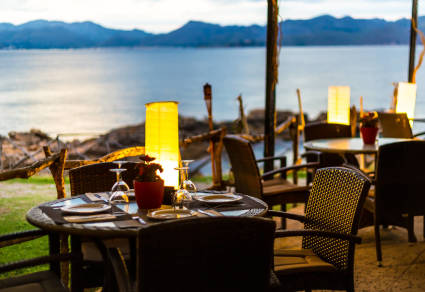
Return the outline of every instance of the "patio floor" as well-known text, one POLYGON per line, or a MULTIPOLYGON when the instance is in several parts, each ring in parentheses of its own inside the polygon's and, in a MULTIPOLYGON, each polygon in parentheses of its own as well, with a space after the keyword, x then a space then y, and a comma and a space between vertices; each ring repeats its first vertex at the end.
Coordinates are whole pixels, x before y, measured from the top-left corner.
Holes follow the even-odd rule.
MULTIPOLYGON (((359 230, 359 234, 362 238, 362 244, 356 246, 355 257, 355 287, 356 291, 425 291, 425 246, 423 234, 423 217, 415 217, 415 232, 418 242, 414 243, 408 243, 407 238, 407 230, 397 227, 395 228, 390 226, 387 230, 381 230, 381 234, 383 261, 383 267, 377 267, 373 226, 359 230)), ((277 240, 276 247, 295 248, 299 247, 301 242, 300 238, 286 238, 277 240)), ((302 228, 302 224, 289 219, 288 224, 288 229, 297 229, 302 228)), ((303 213, 303 205, 300 205, 288 211, 291 212, 301 214, 303 213)))

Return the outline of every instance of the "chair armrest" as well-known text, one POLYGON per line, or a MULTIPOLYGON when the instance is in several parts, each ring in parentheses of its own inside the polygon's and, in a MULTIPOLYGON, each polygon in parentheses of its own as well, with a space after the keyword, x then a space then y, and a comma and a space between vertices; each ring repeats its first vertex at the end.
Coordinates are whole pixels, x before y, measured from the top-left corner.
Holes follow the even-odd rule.
POLYGON ((39 229, 33 229, 35 230, 30 230, 2 235, 0 237, 0 248, 24 242, 38 238, 48 234, 47 232, 39 229))
POLYGON ((307 229, 303 230, 276 230, 275 233, 275 238, 287 237, 302 236, 310 236, 323 237, 339 239, 343 240, 347 240, 354 243, 360 244, 361 242, 361 237, 351 234, 346 234, 328 231, 316 230, 310 230, 307 229))
POLYGON ((311 168, 316 169, 320 164, 317 162, 311 162, 309 163, 308 163, 286 167, 281 168, 267 172, 263 173, 262 178, 264 177, 268 177, 275 174, 280 173, 285 173, 289 171, 302 169, 305 168, 311 168))
POLYGON ((421 132, 414 134, 413 137, 414 138, 425 134, 425 132, 421 132))
POLYGON ((303 215, 279 211, 272 210, 268 210, 266 216, 272 216, 279 217, 296 220, 300 222, 306 222, 307 218, 303 215))
POLYGON ((58 254, 38 257, 26 260, 18 261, 1 265, 0 266, 0 273, 2 273, 18 269, 46 264, 54 262, 64 261, 68 261, 72 259, 74 255, 70 253, 65 253, 67 254, 58 254))
POLYGON ((274 156, 272 157, 266 157, 259 159, 256 160, 257 163, 262 162, 273 160, 286 160, 286 156, 274 156))

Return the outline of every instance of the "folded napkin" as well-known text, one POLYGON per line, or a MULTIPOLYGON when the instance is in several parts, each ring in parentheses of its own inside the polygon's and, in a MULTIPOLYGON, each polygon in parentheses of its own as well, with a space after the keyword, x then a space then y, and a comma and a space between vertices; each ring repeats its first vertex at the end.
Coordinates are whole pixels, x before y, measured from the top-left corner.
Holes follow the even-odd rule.
POLYGON ((102 221, 107 221, 112 220, 118 218, 114 215, 110 214, 97 214, 93 215, 88 215, 80 216, 82 215, 76 216, 65 216, 63 217, 67 222, 74 223, 93 222, 102 221))
POLYGON ((95 202, 101 201, 106 202, 108 201, 107 195, 104 193, 100 194, 94 193, 86 193, 85 195, 90 201, 95 202))

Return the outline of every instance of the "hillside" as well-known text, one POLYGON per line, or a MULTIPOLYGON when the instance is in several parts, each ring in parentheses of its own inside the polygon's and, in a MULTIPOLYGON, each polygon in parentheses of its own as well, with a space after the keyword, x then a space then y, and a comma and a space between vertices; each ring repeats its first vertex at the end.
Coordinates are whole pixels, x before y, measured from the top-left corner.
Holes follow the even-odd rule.
MULTIPOLYGON (((169 33, 157 34, 148 33, 142 30, 122 30, 107 28, 92 22, 84 22, 68 23, 57 21, 36 20, 19 25, 15 25, 8 23, 0 23, 0 48, 7 49, 28 49, 67 48, 114 47, 157 46, 206 47, 264 46, 266 42, 266 26, 255 25, 245 26, 224 26, 197 21, 190 21, 183 26, 169 33)), ((283 35, 283 45, 295 46, 324 45, 374 45, 407 44, 409 40, 410 20, 402 19, 395 21, 387 21, 383 19, 356 19, 349 17, 338 18, 328 15, 323 15, 312 19, 302 20, 286 20, 281 23, 283 35)), ((425 15, 418 19, 419 27, 423 32, 425 29, 425 15)))

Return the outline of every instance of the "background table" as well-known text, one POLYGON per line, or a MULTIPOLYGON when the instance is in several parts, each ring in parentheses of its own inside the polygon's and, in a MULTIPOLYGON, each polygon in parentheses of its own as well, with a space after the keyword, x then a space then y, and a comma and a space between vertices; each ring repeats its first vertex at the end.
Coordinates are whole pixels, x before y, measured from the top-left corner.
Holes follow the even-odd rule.
POLYGON ((364 144, 362 138, 334 138, 332 139, 324 139, 312 140, 304 144, 304 149, 311 150, 332 153, 345 154, 343 153, 360 154, 377 154, 379 146, 391 143, 408 140, 410 139, 392 138, 377 138, 375 144, 364 144))

